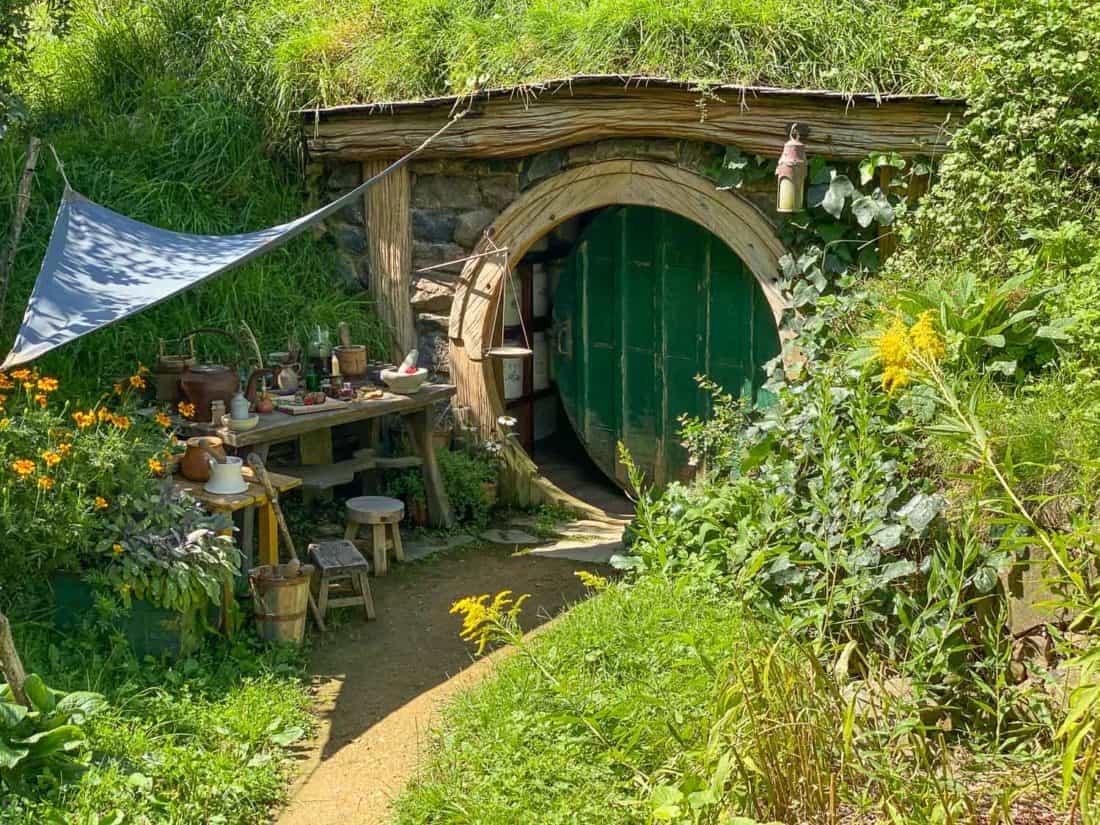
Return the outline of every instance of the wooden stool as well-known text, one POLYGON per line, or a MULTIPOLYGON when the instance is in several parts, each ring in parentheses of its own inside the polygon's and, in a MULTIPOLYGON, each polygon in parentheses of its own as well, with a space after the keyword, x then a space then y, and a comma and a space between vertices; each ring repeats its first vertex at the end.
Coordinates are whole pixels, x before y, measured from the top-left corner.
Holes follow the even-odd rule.
POLYGON ((309 544, 309 556, 319 573, 318 611, 323 622, 328 607, 363 605, 368 619, 375 619, 376 613, 368 579, 368 565, 366 560, 351 541, 335 540, 309 544), (337 583, 344 579, 349 579, 354 595, 329 598, 330 585, 337 583))
POLYGON ((372 530, 373 567, 375 576, 384 576, 387 571, 387 551, 391 543, 397 560, 404 561, 404 556, 400 533, 399 524, 404 514, 404 503, 397 499, 377 496, 363 496, 349 499, 346 504, 348 515, 348 522, 344 540, 353 541, 356 537, 360 525, 370 525, 372 530), (390 540, 387 539, 387 527, 389 528, 390 540))

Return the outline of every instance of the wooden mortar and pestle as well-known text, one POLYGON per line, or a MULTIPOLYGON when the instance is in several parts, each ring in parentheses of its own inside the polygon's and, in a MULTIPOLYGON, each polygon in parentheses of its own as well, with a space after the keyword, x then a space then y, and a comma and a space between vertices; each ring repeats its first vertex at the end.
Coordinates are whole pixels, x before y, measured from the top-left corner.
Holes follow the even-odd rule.
POLYGON ((339 336, 342 344, 334 349, 339 365, 340 373, 343 377, 355 379, 361 378, 367 374, 367 354, 365 345, 352 345, 348 323, 342 320, 339 324, 339 336))

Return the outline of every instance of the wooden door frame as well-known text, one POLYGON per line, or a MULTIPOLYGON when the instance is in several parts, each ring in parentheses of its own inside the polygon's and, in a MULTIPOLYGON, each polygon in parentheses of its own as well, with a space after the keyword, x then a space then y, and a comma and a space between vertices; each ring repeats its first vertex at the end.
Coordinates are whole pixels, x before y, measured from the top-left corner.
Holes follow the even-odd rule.
MULTIPOLYGON (((728 245, 757 279, 778 324, 787 305, 777 285, 780 259, 786 252, 771 223, 759 209, 734 191, 718 191, 712 181, 670 164, 633 160, 610 160, 567 170, 534 186, 505 209, 491 226, 491 240, 483 239, 473 252, 488 253, 494 246, 507 247, 509 261, 519 261, 533 244, 561 223, 580 214, 613 205, 649 206, 671 211, 704 227, 728 245)), ((485 434, 490 433, 498 416, 504 415, 504 401, 494 378, 492 361, 483 357, 505 276, 503 256, 491 255, 468 261, 459 280, 450 316, 449 333, 452 376, 458 388, 456 403, 468 407, 485 434)), ((518 504, 555 503, 592 516, 601 513, 538 476, 537 466, 520 448, 507 451, 504 484, 518 504)))

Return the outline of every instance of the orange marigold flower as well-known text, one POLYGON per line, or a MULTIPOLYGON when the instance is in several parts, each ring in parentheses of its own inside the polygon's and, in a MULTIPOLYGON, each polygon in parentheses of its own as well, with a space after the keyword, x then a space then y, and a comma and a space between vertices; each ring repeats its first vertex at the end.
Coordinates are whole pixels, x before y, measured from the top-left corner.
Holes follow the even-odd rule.
POLYGON ((137 374, 130 376, 129 380, 130 386, 136 389, 144 389, 146 385, 144 378, 137 374))
POLYGON ((8 396, 4 395, 0 395, 0 408, 2 408, 8 399, 8 396))
POLYGON ((111 420, 114 425, 121 430, 128 430, 130 427, 132 422, 127 416, 112 416, 111 420))
POLYGON ((113 383, 113 391, 115 395, 122 395, 123 389, 121 383, 113 383))
POLYGON ((102 422, 108 421, 112 419, 113 415, 110 410, 105 407, 101 407, 97 410, 96 414, 99 421, 102 422))
POLYGON ((66 442, 58 445, 57 452, 63 457, 67 457, 71 452, 72 448, 72 444, 66 442))
POLYGON ((36 383, 34 379, 27 381, 23 384, 25 390, 29 391, 33 391, 36 387, 36 383))
POLYGON ((137 375, 144 375, 149 373, 149 368, 147 367, 139 361, 138 366, 137 375))
POLYGON ((147 461, 148 467, 152 473, 157 474, 163 472, 164 466, 161 461, 154 457, 150 457, 147 461))
POLYGON ((112 546, 112 551, 116 556, 121 555, 124 551, 124 547, 118 543, 114 543, 112 546))
POLYGON ((34 462, 28 459, 17 459, 11 465, 14 472, 19 476, 24 478, 34 473, 36 466, 34 462))
POLYGON ((101 510, 109 508, 109 503, 104 497, 100 496, 96 496, 94 500, 94 504, 95 508, 101 510))
POLYGON ((55 483, 53 478, 46 476, 42 476, 37 479, 37 484, 40 489, 47 490, 52 489, 55 483))
POLYGON ((14 384, 11 380, 6 373, 0 373, 0 389, 10 389, 14 388, 14 384))
POLYGON ((15 370, 10 373, 10 377, 18 381, 23 381, 29 378, 32 374, 30 370, 25 369, 21 369, 15 370))
POLYGON ((95 425, 96 421, 96 416, 94 412, 88 411, 89 412, 75 411, 72 416, 78 429, 86 429, 95 425))
POLYGON ((0 431, 7 429, 10 425, 11 419, 7 417, 3 417, 5 418, 0 418, 0 431))
POLYGON ((51 467, 55 466, 61 462, 62 456, 57 452, 46 450, 41 453, 41 457, 47 466, 51 467))
POLYGON ((45 409, 48 405, 48 399, 47 395, 43 393, 40 393, 35 395, 33 400, 37 403, 40 408, 45 409))
POLYGON ((180 414, 187 418, 192 418, 195 413, 195 405, 192 403, 180 401, 177 408, 180 414))
POLYGON ((159 412, 154 417, 154 421, 162 427, 167 428, 171 426, 172 424, 171 418, 165 412, 159 412))
POLYGON ((43 392, 53 392, 59 389, 59 383, 58 379, 51 377, 42 377, 37 382, 37 388, 43 392))

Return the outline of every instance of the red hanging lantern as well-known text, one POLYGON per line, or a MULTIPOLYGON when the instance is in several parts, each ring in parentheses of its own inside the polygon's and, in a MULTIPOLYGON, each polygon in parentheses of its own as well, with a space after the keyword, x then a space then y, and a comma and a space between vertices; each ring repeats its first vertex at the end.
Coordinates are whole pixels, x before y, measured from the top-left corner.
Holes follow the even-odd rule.
POLYGON ((807 168, 805 147, 799 138, 798 124, 793 124, 790 130, 789 139, 785 144, 776 169, 777 185, 777 212, 783 214, 794 213, 802 210, 804 206, 804 193, 807 168))

